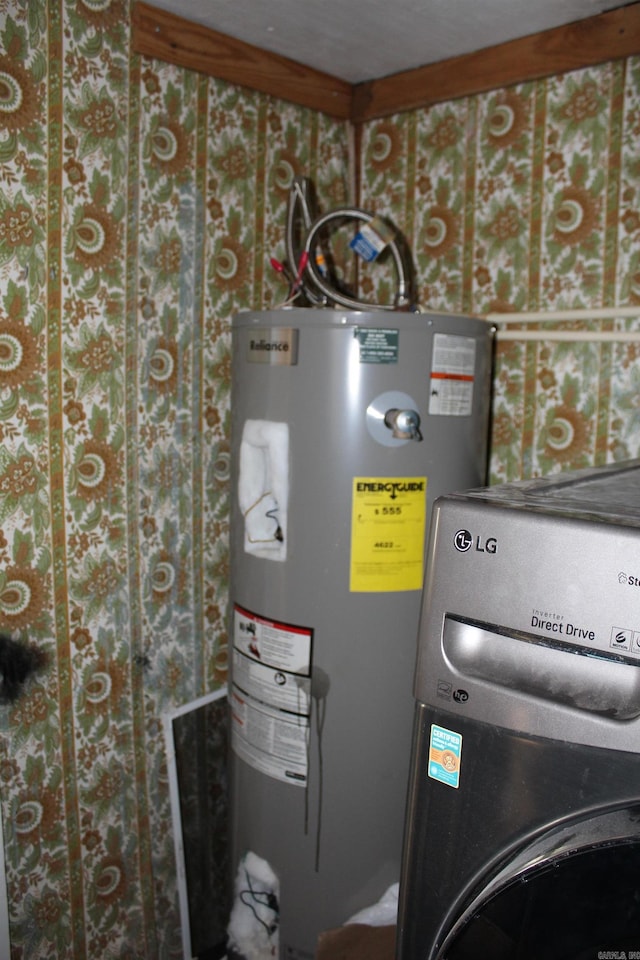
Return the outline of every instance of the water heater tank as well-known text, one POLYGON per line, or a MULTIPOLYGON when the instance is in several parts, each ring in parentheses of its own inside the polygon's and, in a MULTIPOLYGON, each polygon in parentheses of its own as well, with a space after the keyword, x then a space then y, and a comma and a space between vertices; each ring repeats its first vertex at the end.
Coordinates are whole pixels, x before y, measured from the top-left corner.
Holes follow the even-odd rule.
MULTIPOLYGON (((240 313, 233 321, 232 397, 231 640, 231 863, 235 872, 248 856, 265 867, 274 882, 273 915, 264 928, 284 960, 313 959, 318 936, 377 900, 399 877, 413 715, 412 685, 430 508, 436 496, 484 484, 489 412, 492 330, 485 321, 468 317, 373 311, 369 313, 319 309, 240 313)), ((241 896, 246 899, 255 885, 249 877, 241 896)))

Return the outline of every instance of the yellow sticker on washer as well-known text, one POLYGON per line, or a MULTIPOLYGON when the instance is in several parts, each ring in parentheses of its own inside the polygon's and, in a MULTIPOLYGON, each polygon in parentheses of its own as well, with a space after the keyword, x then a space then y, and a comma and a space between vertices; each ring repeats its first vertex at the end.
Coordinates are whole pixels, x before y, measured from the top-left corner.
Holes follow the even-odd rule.
POLYGON ((350 582, 350 592, 373 592, 419 590, 423 587, 424 544, 426 519, 427 477, 355 477, 353 481, 350 582))

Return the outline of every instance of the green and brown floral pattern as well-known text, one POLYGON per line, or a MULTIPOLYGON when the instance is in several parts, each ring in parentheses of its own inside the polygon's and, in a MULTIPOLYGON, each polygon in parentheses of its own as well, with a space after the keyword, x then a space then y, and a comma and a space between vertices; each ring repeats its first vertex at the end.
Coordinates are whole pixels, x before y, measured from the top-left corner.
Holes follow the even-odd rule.
POLYGON ((0 9, 0 629, 33 640, 47 653, 49 663, 17 703, 0 711, 0 780, 14 957, 153 960, 181 956, 175 863, 161 715, 226 683, 227 657, 230 318, 239 308, 277 302, 285 292, 267 264, 270 253, 281 256, 287 190, 293 175, 302 171, 316 178, 320 198, 346 197, 348 136, 344 124, 168 65, 139 59, 130 51, 130 4, 122 0, 18 0, 0 9))
MULTIPOLYGON (((16 0, 0 5, 0 628, 39 644, 48 663, 17 703, 0 708, 0 788, 14 960, 170 960, 181 955, 175 867, 161 715, 225 683, 227 666, 230 318, 238 309, 276 305, 287 291, 268 258, 283 259, 286 194, 296 173, 311 176, 325 210, 349 201, 349 131, 323 115, 132 54, 129 0, 16 0)), ((405 233, 413 249, 422 304, 457 312, 640 302, 640 59, 631 59, 368 123, 362 133, 362 204, 390 216, 405 233)), ((637 455, 640 437, 638 344, 500 343, 495 360, 492 478, 524 476, 637 455)), ((390 281, 373 270, 364 277, 369 290, 389 294, 390 281)), ((619 320, 616 327, 637 330, 637 320, 619 320)))
MULTIPOLYGON (((637 153, 640 133, 640 67, 637 58, 631 59, 486 94, 367 124, 364 132, 362 160, 363 205, 387 215, 403 229, 413 251, 422 306, 449 312, 497 312, 640 304, 640 166, 637 153)), ((532 476, 639 455, 637 344, 621 343, 544 342, 500 342, 496 351, 490 477, 495 481, 532 476)), ((588 329, 640 330, 640 319, 586 323, 588 329)))

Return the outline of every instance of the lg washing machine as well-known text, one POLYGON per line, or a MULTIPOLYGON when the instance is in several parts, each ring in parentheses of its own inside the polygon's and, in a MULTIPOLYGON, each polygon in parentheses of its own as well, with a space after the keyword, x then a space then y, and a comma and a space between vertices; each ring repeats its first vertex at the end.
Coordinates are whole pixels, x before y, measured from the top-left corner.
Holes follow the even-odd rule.
POLYGON ((442 497, 434 506, 415 683, 415 723, 400 891, 397 960, 599 960, 640 958, 640 460, 618 465, 442 497))

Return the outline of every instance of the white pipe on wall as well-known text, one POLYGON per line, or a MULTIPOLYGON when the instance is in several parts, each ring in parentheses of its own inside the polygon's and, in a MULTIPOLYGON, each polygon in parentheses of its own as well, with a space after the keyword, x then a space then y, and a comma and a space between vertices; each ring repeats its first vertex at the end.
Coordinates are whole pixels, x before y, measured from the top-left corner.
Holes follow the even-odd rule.
POLYGON ((496 339, 500 341, 544 341, 567 342, 595 342, 600 343, 623 342, 640 342, 640 331, 588 331, 566 330, 497 330, 496 339))
POLYGON ((566 309, 560 310, 521 312, 490 312, 484 315, 487 321, 498 324, 515 323, 558 322, 576 320, 631 318, 640 317, 640 306, 615 306, 613 307, 601 307, 566 309))
MULTIPOLYGON (((558 323, 570 321, 600 320, 630 318, 640 318, 640 306, 620 306, 618 307, 600 307, 528 312, 490 312, 484 315, 484 319, 497 327, 510 324, 547 323, 558 323)), ((545 328, 536 330, 515 330, 497 329, 496 339, 500 341, 537 341, 601 343, 626 342, 640 342, 640 329, 636 331, 620 330, 598 331, 562 329, 558 330, 545 328)))

